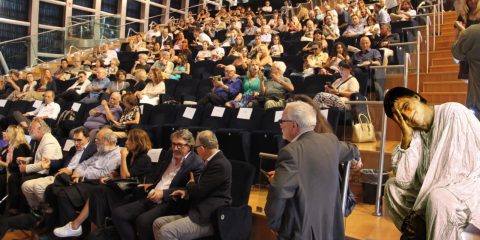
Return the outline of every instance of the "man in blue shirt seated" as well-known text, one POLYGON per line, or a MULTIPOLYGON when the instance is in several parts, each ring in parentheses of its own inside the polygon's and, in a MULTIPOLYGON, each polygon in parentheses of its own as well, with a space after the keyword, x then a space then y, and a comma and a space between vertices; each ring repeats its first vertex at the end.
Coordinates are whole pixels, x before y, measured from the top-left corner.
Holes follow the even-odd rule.
POLYGON ((92 81, 90 85, 86 87, 85 92, 89 93, 86 97, 79 101, 82 103, 88 104, 89 103, 95 103, 99 102, 99 100, 100 96, 107 87, 110 82, 109 78, 107 78, 107 76, 105 68, 99 68, 96 73, 96 79, 92 81))
POLYGON ((236 73, 236 69, 234 65, 229 65, 224 68, 225 73, 225 77, 221 78, 216 78, 216 77, 212 79, 213 87, 212 91, 205 96, 201 98, 198 102, 199 105, 204 105, 211 104, 217 106, 223 106, 227 101, 231 100, 240 92, 242 81, 236 73))

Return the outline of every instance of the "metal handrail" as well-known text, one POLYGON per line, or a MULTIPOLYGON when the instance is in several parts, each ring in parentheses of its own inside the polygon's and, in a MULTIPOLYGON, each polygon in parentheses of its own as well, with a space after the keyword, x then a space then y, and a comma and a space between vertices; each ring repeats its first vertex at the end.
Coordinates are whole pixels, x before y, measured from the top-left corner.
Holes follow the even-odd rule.
MULTIPOLYGON (((402 28, 402 30, 417 29, 422 28, 426 28, 426 69, 426 73, 429 73, 429 67, 430 49, 430 32, 429 34, 430 28, 429 26, 431 22, 429 17, 428 15, 426 19, 427 21, 426 25, 411 27, 402 28)), ((420 31, 417 31, 417 36, 421 36, 420 33, 420 31)), ((418 45, 417 47, 418 51, 417 50, 418 54, 420 54, 419 47, 418 45)), ((434 46, 435 44, 435 40, 436 36, 434 34, 434 46)))
MULTIPOLYGON (((382 130, 380 146, 380 157, 378 165, 378 173, 376 194, 375 209, 375 216, 382 216, 381 205, 381 200, 382 186, 384 166, 385 154, 385 148, 387 125, 387 119, 384 111, 382 107, 383 112, 382 117, 382 127, 381 125, 382 130)), ((346 104, 355 105, 384 105, 383 101, 347 101, 346 104)))

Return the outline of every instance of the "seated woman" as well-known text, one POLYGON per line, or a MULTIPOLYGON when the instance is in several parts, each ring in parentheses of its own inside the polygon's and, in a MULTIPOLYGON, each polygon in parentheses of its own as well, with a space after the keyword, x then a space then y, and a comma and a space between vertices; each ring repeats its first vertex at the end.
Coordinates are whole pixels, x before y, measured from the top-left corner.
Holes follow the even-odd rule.
POLYGON ((202 50, 200 50, 197 54, 196 58, 194 59, 198 62, 199 61, 203 61, 211 59, 211 52, 209 48, 210 47, 208 42, 207 41, 203 41, 202 44, 202 50))
POLYGON ((179 55, 179 56, 175 58, 175 60, 176 64, 172 73, 169 77, 169 79, 180 80, 182 72, 184 74, 190 74, 190 64, 189 64, 186 56, 184 55, 179 55))
POLYGON ((163 79, 162 72, 158 69, 154 68, 150 71, 149 76, 150 82, 148 83, 147 84, 143 90, 135 92, 135 94, 140 101, 140 103, 144 103, 154 105, 158 105, 160 97, 160 94, 164 94, 166 89, 165 88, 164 77, 163 79))
POLYGON ((0 198, 3 198, 7 192, 7 181, 15 181, 18 187, 14 189, 8 189, 8 195, 9 195, 5 209, 19 209, 19 205, 17 200, 21 198, 20 182, 23 175, 19 172, 19 168, 17 158, 20 157, 27 157, 31 156, 31 149, 25 137, 24 130, 21 126, 11 125, 3 132, 3 139, 6 144, 0 152, 1 156, 0 165, 7 170, 0 175, 0 198))
POLYGON ((247 74, 242 84, 243 88, 242 87, 243 92, 238 93, 234 100, 228 101, 224 106, 234 108, 249 107, 253 106, 252 105, 252 100, 260 94, 261 81, 258 75, 259 71, 258 66, 253 60, 249 65, 247 74))
POLYGON ((155 61, 159 59, 160 59, 161 51, 161 47, 160 43, 156 42, 153 47, 153 49, 149 51, 149 55, 148 56, 149 60, 151 60, 155 61))
POLYGON ((274 57, 279 58, 284 53, 284 49, 280 41, 280 36, 278 35, 274 35, 273 38, 273 40, 269 50, 270 52, 271 57, 274 57))
POLYGON ((105 91, 105 93, 109 95, 114 92, 119 92, 123 95, 125 92, 130 86, 131 85, 127 82, 126 81, 126 77, 127 73, 123 70, 118 70, 116 73, 116 81, 111 81, 107 87, 107 88, 105 91))
POLYGON ((271 59, 270 53, 266 45, 261 45, 258 50, 256 57, 256 62, 260 68, 264 68, 267 71, 269 71, 271 66, 273 62, 272 57, 271 59))
POLYGON ((34 78, 33 73, 30 72, 26 74, 26 78, 27 82, 22 88, 21 91, 16 91, 18 90, 13 91, 7 98, 7 100, 15 101, 19 100, 23 100, 27 93, 31 91, 34 91, 35 86, 37 85, 37 81, 34 81, 34 78))
MULTIPOLYGON (((128 203, 130 198, 127 194, 112 187, 105 183, 110 179, 104 178, 99 181, 103 184, 98 185, 92 192, 90 197, 77 217, 73 221, 62 227, 57 228, 53 231, 56 237, 76 237, 82 235, 82 229, 81 224, 89 217, 92 224, 92 230, 104 226, 105 218, 110 216, 113 209, 118 206, 128 203)), ((147 153, 152 147, 150 139, 147 133, 141 129, 133 129, 128 132, 125 148, 121 149, 121 162, 118 176, 113 178, 127 179, 131 178, 142 179, 151 173, 151 160, 147 153)))
POLYGON ((110 66, 106 68, 107 72, 107 74, 108 76, 113 75, 115 75, 119 69, 120 61, 119 62, 118 58, 112 58, 110 62, 110 66))
POLYGON ((144 89, 146 85, 147 75, 146 71, 144 69, 140 69, 135 72, 134 77, 135 84, 128 87, 126 91, 131 93, 135 93, 144 89))
POLYGON ((45 92, 50 90, 54 92, 56 92, 56 85, 51 73, 49 69, 45 69, 44 73, 41 77, 41 78, 38 82, 34 88, 34 91, 28 91, 23 98, 23 100, 29 101, 42 100, 45 92))
POLYGON ((212 50, 211 51, 211 60, 214 61, 218 61, 222 59, 225 55, 225 51, 223 47, 221 47, 219 42, 218 39, 214 39, 213 41, 213 45, 214 45, 212 50))
POLYGON ((335 73, 338 73, 339 69, 339 64, 340 62, 345 60, 349 61, 350 59, 349 55, 348 54, 346 46, 342 42, 339 42, 335 43, 332 56, 330 57, 329 58, 325 64, 325 67, 331 71, 335 73))
POLYGON ((321 109, 336 108, 343 110, 349 110, 351 106, 344 103, 348 101, 353 93, 359 93, 359 84, 356 78, 351 74, 352 70, 352 66, 350 62, 344 60, 339 63, 339 72, 342 77, 338 79, 332 84, 325 84, 325 92, 320 92, 314 97, 314 101, 318 103, 321 109))
MULTIPOLYGON (((134 94, 129 94, 124 95, 122 99, 123 107, 124 105, 124 110, 118 121, 117 121, 112 118, 110 118, 108 113, 106 115, 112 129, 118 138, 127 138, 127 132, 131 126, 140 123, 140 117, 141 113, 137 98, 134 94)), ((105 107, 107 104, 105 101, 101 103, 103 104, 107 113, 109 110, 105 107)))

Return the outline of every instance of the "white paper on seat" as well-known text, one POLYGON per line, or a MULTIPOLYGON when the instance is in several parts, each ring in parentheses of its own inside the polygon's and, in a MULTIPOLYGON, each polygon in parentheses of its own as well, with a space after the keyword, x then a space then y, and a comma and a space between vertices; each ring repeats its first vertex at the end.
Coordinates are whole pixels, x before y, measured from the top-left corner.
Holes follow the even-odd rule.
POLYGON ((193 119, 194 115, 196 111, 196 108, 186 107, 186 108, 182 116, 185 118, 192 119, 193 119))
POLYGON ((283 110, 280 110, 275 112, 274 122, 277 122, 282 118, 283 110))
POLYGON ((249 120, 251 117, 253 110, 252 108, 240 108, 237 116, 238 119, 242 119, 249 120))
POLYGON ((63 75, 65 80, 69 80, 70 79, 72 75, 67 73, 63 73, 65 74, 63 75))
POLYGON ((140 113, 143 114, 144 109, 144 105, 140 105, 140 113))
POLYGON ((75 111, 73 112, 78 112, 81 106, 81 103, 78 103, 76 102, 72 104, 71 110, 75 111))
POLYGON ((5 106, 7 102, 8 101, 4 99, 0 99, 0 107, 5 107, 5 106))
POLYGON ((225 107, 221 107, 215 106, 212 111, 211 116, 214 117, 223 117, 225 111, 225 107))
POLYGON ((69 151, 71 148, 72 147, 74 146, 74 141, 71 139, 67 139, 64 146, 63 151, 69 151))
POLYGON ((30 135, 25 135, 25 140, 26 138, 27 143, 30 143, 32 138, 31 137, 30 135))
POLYGON ((322 109, 324 110, 320 110, 321 114, 326 118, 324 119, 328 119, 328 114, 329 110, 327 109, 322 109))
POLYGON ((41 106, 42 102, 43 101, 37 100, 33 103, 33 107, 35 108, 39 108, 41 106))
POLYGON ((147 154, 151 158, 151 162, 158 162, 159 160, 159 158, 162 150, 161 148, 159 149, 150 149, 147 154))

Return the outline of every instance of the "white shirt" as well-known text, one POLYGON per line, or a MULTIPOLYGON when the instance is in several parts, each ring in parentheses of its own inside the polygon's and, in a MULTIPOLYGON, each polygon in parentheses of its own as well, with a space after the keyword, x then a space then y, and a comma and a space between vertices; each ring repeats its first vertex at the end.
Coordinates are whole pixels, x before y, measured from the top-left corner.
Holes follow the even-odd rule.
POLYGON ((270 12, 268 13, 272 12, 272 7, 270 6, 263 6, 262 9, 263 12, 270 12))
POLYGON ((54 102, 52 102, 46 105, 43 102, 36 110, 29 112, 25 113, 29 116, 41 117, 45 117, 56 120, 61 110, 60 105, 54 102))
POLYGON ((185 156, 185 157, 181 159, 180 163, 177 166, 175 159, 172 158, 172 159, 168 167, 163 174, 161 179, 157 184, 155 188, 155 190, 164 190, 169 189, 172 181, 180 169, 185 159, 189 156, 190 152, 185 156))
POLYGON ((109 65, 111 60, 115 58, 119 59, 118 58, 117 53, 115 50, 107 50, 105 53, 104 63, 105 65, 109 65))
POLYGON ((71 86, 67 89, 67 91, 73 89, 75 89, 75 92, 79 95, 84 94, 86 90, 87 89, 85 88, 91 84, 91 81, 87 79, 82 83, 81 83, 78 81, 77 81, 71 86))

